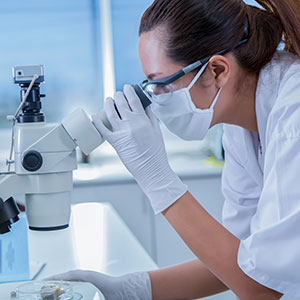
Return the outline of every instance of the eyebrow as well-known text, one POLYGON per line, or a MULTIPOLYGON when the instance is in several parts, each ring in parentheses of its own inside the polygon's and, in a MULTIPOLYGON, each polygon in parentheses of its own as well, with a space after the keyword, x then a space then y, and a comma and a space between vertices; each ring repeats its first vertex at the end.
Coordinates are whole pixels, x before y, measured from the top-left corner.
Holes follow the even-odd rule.
POLYGON ((152 73, 148 75, 147 76, 148 80, 153 80, 154 77, 159 75, 163 73, 158 72, 160 73, 152 73))

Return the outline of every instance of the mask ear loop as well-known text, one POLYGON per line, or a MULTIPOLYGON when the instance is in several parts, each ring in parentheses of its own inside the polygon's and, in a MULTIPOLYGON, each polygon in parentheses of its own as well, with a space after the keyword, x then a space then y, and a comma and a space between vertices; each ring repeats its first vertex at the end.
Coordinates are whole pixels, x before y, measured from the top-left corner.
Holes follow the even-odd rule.
POLYGON ((197 74, 188 86, 187 88, 189 91, 192 87, 203 73, 205 70, 208 64, 208 62, 204 64, 201 68, 197 74))
POLYGON ((220 88, 212 103, 209 108, 209 109, 213 109, 218 99, 221 92, 222 88, 220 88))

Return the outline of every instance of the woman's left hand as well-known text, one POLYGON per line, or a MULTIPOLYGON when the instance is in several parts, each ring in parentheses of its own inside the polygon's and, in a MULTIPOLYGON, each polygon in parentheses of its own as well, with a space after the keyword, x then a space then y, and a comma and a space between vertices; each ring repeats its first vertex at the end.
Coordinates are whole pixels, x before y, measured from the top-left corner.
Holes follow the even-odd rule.
POLYGON ((144 300, 148 300, 152 299, 151 290, 151 282, 149 276, 147 272, 143 272, 133 273, 125 275, 118 277, 114 277, 103 274, 97 272, 85 270, 73 270, 66 273, 54 275, 44 280, 59 281, 70 281, 85 282, 89 282, 102 292, 106 300, 117 300, 121 299, 134 300, 142 299, 144 300))
POLYGON ((149 106, 145 111, 141 103, 132 86, 126 85, 123 93, 119 92, 115 93, 115 99, 107 98, 105 105, 105 112, 109 121, 112 126, 112 131, 106 128, 98 115, 93 115, 93 121, 96 127, 104 138, 113 146, 122 161, 126 167, 133 176, 144 192, 149 198, 155 213, 161 212, 171 205, 184 194, 187 192, 187 188, 173 171, 169 165, 161 132, 157 118, 152 112, 149 106))

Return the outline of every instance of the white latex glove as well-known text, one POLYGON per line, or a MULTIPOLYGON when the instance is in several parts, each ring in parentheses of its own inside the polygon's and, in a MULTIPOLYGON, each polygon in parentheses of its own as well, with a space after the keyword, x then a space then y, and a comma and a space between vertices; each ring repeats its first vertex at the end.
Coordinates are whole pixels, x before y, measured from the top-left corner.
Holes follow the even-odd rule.
POLYGON ((141 103, 132 86, 125 85, 124 89, 124 93, 120 92, 115 93, 115 99, 107 98, 105 102, 105 112, 109 121, 112 126, 112 131, 106 128, 102 121, 99 114, 93 116, 93 121, 96 127, 104 138, 113 146, 122 161, 149 199, 155 213, 160 213, 171 205, 187 191, 187 187, 172 170, 169 165, 161 132, 157 118, 152 112, 149 106, 145 111, 141 103), (117 107, 120 117, 116 111, 115 106, 117 107))
POLYGON ((151 285, 150 278, 147 272, 134 273, 119 277, 113 277, 92 271, 74 270, 69 272, 53 276, 46 279, 49 280, 78 281, 83 282, 89 282, 99 289, 102 293, 106 300, 151 300, 152 298, 151 285))

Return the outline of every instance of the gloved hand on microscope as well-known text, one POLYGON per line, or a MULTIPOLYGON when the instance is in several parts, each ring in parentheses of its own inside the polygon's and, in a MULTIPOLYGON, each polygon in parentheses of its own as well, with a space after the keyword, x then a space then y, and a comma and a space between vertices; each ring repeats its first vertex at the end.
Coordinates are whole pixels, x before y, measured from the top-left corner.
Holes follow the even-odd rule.
MULTIPOLYGON (((93 120, 94 124, 101 134, 114 148, 122 161, 149 199, 155 213, 159 213, 165 210, 184 194, 187 192, 187 186, 183 184, 179 178, 173 171, 169 165, 161 132, 157 118, 152 112, 150 107, 144 109, 132 86, 125 85, 123 92, 116 92, 114 98, 107 98, 105 104, 105 112, 109 121, 112 126, 112 131, 106 128, 99 115, 94 115, 93 120)), ((85 281, 92 283, 103 293, 107 300, 113 300, 122 299, 127 300, 152 299, 150 278, 148 272, 134 273, 119 277, 110 277, 96 272, 77 270, 51 277, 52 280, 85 281)))

